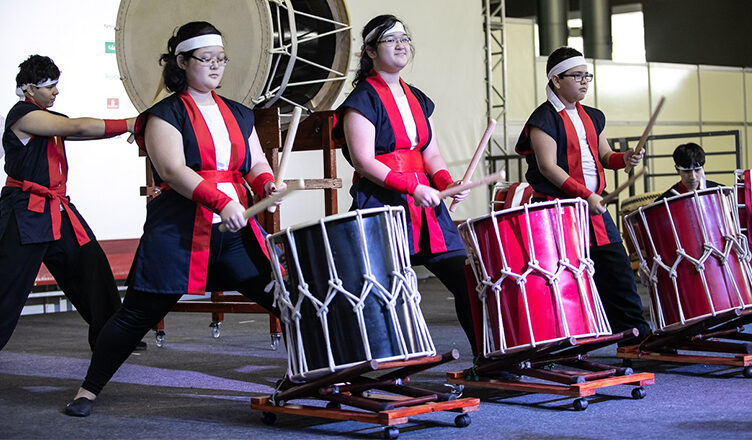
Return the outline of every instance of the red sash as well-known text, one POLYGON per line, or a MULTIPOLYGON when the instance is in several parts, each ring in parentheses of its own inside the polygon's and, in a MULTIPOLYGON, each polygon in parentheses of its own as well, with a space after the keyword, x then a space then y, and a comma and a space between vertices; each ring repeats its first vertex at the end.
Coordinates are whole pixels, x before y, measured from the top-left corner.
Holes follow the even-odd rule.
MULTIPOLYGON (((585 185, 579 139, 575 128, 565 109, 563 109, 558 113, 562 120, 566 132, 567 152, 567 159, 569 171, 569 175, 579 183, 585 185)), ((599 159, 598 148, 598 137, 591 119, 579 102, 576 102, 576 109, 585 129, 586 137, 589 148, 593 156, 598 175, 599 183, 596 193, 601 194, 605 187, 605 182, 604 171, 599 159)), ((593 226, 596 243, 599 247, 610 243, 602 215, 597 216, 591 216, 591 222, 593 226)))
MULTIPOLYGON (((180 96, 188 114, 197 141, 201 162, 201 168, 198 172, 204 179, 215 184, 223 182, 229 182, 233 184, 242 205, 248 207, 248 202, 239 169, 245 157, 245 140, 234 116, 222 99, 212 92, 212 96, 218 107, 229 134, 231 145, 231 154, 229 166, 227 171, 217 171, 216 156, 214 144, 210 131, 196 103, 188 93, 184 92, 180 96)), ((198 203, 195 214, 192 245, 189 269, 188 294, 205 294, 206 286, 213 213, 198 203)), ((250 224, 264 254, 268 257, 263 235, 255 221, 251 219, 250 224)))
MULTIPOLYGON (((377 93, 386 111, 395 136, 395 150, 406 149, 410 149, 412 144, 407 134, 401 114, 389 87, 378 74, 374 74, 365 79, 374 89, 377 93)), ((418 138, 418 149, 427 144, 428 138, 428 128, 426 119, 420 104, 408 85, 400 78, 399 80, 403 90, 405 92, 410 109, 417 128, 418 138)))
MULTIPOLYGON (((6 186, 19 188, 23 191, 30 193, 27 209, 34 212, 43 213, 49 198, 51 220, 52 224, 53 239, 58 240, 61 236, 61 218, 60 205, 64 208, 72 224, 78 242, 81 246, 91 241, 79 218, 69 209, 69 202, 66 196, 67 170, 65 151, 62 139, 57 136, 48 137, 47 152, 48 171, 50 187, 46 187, 32 181, 20 181, 8 176, 6 182, 6 186)), ((47 111, 32 100, 25 99, 42 110, 47 111)))

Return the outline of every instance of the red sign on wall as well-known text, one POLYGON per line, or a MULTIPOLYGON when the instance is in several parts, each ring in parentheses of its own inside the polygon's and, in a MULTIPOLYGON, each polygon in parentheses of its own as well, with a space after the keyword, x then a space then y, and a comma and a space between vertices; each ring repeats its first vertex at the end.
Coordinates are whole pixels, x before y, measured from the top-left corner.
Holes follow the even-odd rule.
POLYGON ((107 98, 107 109, 119 109, 119 98, 107 98))

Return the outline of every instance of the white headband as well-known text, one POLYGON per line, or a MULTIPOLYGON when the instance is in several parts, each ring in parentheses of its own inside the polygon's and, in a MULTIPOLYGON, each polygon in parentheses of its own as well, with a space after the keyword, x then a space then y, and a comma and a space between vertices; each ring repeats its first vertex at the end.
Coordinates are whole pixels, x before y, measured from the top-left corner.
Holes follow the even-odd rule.
POLYGON ((569 58, 560 62, 554 66, 548 71, 547 76, 548 79, 555 75, 558 75, 574 67, 582 65, 587 65, 586 59, 582 56, 574 56, 576 57, 569 58))
POLYGON ((702 169, 704 165, 694 162, 695 166, 693 167, 683 167, 675 164, 675 168, 678 170, 683 171, 696 171, 702 169))
MULTIPOLYGON (((402 22, 396 21, 392 26, 380 34, 379 38, 391 33, 401 33, 405 34, 407 33, 402 22)), ((378 28, 379 27, 375 27, 372 31, 368 33, 364 39, 364 44, 372 40, 378 28)))
POLYGON ((24 91, 27 91, 28 86, 32 85, 38 88, 47 87, 58 83, 59 79, 51 79, 49 78, 36 84, 27 83, 16 88, 16 94, 21 100, 25 99, 24 91))
POLYGON ((201 47, 218 46, 224 47, 222 41, 221 35, 215 34, 206 34, 187 39, 179 43, 175 49, 175 55, 186 52, 188 52, 201 47))

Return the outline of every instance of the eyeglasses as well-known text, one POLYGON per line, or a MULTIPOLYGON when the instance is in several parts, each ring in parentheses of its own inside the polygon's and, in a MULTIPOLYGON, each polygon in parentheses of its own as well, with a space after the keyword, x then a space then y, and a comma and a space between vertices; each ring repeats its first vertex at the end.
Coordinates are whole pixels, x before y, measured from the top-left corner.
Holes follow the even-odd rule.
POLYGON ((557 75, 560 77, 558 78, 571 77, 573 78, 575 82, 582 83, 583 79, 588 83, 592 81, 594 76, 592 73, 581 73, 577 72, 579 73, 569 74, 563 74, 557 75))
POLYGON ((219 66, 225 66, 229 62, 229 58, 225 56, 209 58, 200 58, 193 55, 189 55, 189 57, 199 62, 203 66, 208 66, 212 65, 216 63, 219 66))
POLYGON ((394 46, 398 43, 403 44, 410 44, 411 42, 411 38, 407 36, 405 36, 400 38, 390 37, 380 40, 378 40, 378 43, 382 43, 388 46, 394 46))

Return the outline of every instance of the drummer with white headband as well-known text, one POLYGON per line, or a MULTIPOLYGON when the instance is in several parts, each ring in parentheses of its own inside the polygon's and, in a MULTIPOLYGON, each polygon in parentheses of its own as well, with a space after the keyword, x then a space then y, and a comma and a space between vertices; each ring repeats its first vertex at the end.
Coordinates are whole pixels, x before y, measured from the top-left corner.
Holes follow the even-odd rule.
POLYGON ((704 171, 705 157, 705 153, 701 146, 691 142, 677 146, 672 155, 675 164, 675 168, 680 177, 680 181, 678 182, 656 199, 656 201, 693 191, 722 186, 722 185, 716 182, 707 180, 704 171))
MULTIPOLYGON (((412 42, 404 24, 394 15, 381 15, 369 20, 361 33, 363 41, 358 72, 353 83, 355 87, 337 111, 338 119, 334 129, 334 137, 343 144, 343 154, 356 170, 350 194, 354 197, 350 210, 392 206, 403 206, 407 214, 408 237, 412 266, 422 265, 437 276, 454 297, 457 317, 467 336, 473 352, 477 354, 464 269, 466 254, 457 229, 438 193, 460 183, 451 177, 439 148, 432 115, 434 111, 434 102, 419 89, 405 82, 399 75, 411 61, 413 53, 412 42)), ((467 197, 468 190, 455 196, 455 201, 467 197)))
POLYGON ((160 194, 148 203, 144 232, 133 262, 122 307, 109 322, 98 341, 85 379, 75 398, 65 409, 67 415, 83 417, 90 414, 94 400, 131 353, 138 341, 171 310, 183 294, 203 294, 208 291, 237 291, 276 315, 271 291, 271 270, 264 241, 265 234, 255 218, 247 220, 242 214, 254 201, 245 184, 249 184, 255 194, 264 197, 283 190, 284 183, 277 187, 254 126, 254 113, 249 107, 216 94, 228 61, 220 31, 209 22, 189 22, 180 27, 167 43, 167 52, 161 55, 165 88, 174 93, 154 105, 139 116, 135 129, 136 141, 151 159, 155 185, 161 189, 160 194), (219 228, 224 222, 226 231, 219 228))
MULTIPOLYGON (((88 225, 67 195, 68 164, 65 141, 102 139, 133 131, 135 118, 122 119, 72 118, 50 110, 58 94, 57 85, 61 71, 48 56, 32 55, 20 64, 16 82, 16 93, 20 99, 8 112, 2 139, 7 178, 0 197, 0 312, 0 350, 7 343, 16 325, 33 283, 43 261, 66 296, 89 325, 88 342, 92 350, 103 326, 120 306, 120 298, 108 260, 88 225)), ((91 182, 96 185, 106 186, 106 182, 91 182)))
POLYGON ((632 149, 622 153, 612 151, 605 134, 605 116, 600 110, 579 104, 585 97, 594 76, 587 71, 587 62, 580 52, 572 48, 562 47, 552 52, 547 61, 547 76, 549 80, 546 89, 547 100, 532 113, 518 139, 515 152, 525 156, 528 166, 525 178, 535 191, 534 200, 581 197, 587 201, 590 213, 590 229, 591 257, 595 264, 594 277, 612 328, 616 333, 636 327, 640 332, 640 338, 644 338, 651 330, 642 316, 642 303, 637 293, 633 274, 619 232, 608 211, 601 203, 601 194, 605 187, 604 168, 615 169, 625 168, 626 164, 637 165, 642 158, 642 153, 636 155, 632 149))

